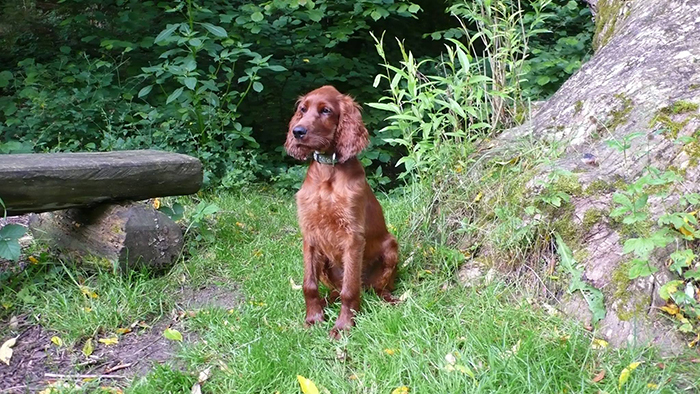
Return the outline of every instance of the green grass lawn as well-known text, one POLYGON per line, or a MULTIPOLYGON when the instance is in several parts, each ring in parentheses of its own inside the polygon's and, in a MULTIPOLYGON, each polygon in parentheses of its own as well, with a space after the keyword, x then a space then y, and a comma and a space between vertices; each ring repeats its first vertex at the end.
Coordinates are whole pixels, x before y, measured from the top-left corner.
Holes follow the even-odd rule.
POLYGON ((89 275, 74 266, 53 265, 25 284, 18 294, 6 290, 2 296, 18 310, 40 316, 39 321, 78 348, 84 338, 109 332, 139 319, 153 321, 168 314, 175 302, 173 295, 179 287, 212 284, 236 288, 243 300, 233 309, 205 308, 184 319, 182 330, 195 340, 184 341, 171 364, 155 368, 149 375, 136 378, 124 392, 136 393, 189 393, 200 371, 212 366, 210 378, 201 386, 204 393, 300 393, 297 374, 313 380, 322 393, 389 393, 404 385, 413 393, 660 393, 697 392, 698 373, 679 362, 659 359, 650 349, 592 349, 591 342, 596 335, 541 308, 538 300, 528 297, 525 290, 498 281, 478 288, 465 288, 455 281, 459 255, 443 246, 430 243, 410 226, 418 206, 412 197, 398 195, 381 199, 389 226, 399 239, 402 258, 396 293, 405 300, 397 306, 389 306, 373 294, 365 293, 355 329, 338 342, 327 336, 339 311, 339 304, 327 309, 327 322, 311 329, 303 328, 304 304, 301 288, 302 272, 301 236, 297 226, 293 197, 257 191, 209 198, 221 208, 215 220, 216 242, 202 246, 189 260, 164 277, 154 278, 141 274, 118 279, 107 273, 89 275), (620 390, 618 379, 624 368, 634 362, 641 362, 620 390), (81 282, 98 292, 99 298, 86 297, 78 286, 81 282), (595 384, 592 379, 604 369, 605 377, 595 384))

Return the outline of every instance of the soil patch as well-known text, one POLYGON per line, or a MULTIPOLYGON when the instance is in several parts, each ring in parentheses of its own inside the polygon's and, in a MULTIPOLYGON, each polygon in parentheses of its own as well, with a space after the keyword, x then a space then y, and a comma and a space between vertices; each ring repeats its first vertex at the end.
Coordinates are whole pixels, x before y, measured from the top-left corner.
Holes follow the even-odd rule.
POLYGON ((163 335, 164 330, 169 327, 180 331, 183 335, 183 343, 197 341, 197 334, 185 331, 182 319, 187 317, 186 311, 194 311, 210 307, 229 309, 236 307, 243 299, 237 290, 215 285, 208 285, 197 288, 185 288, 177 295, 180 312, 173 311, 171 318, 164 318, 151 326, 139 321, 130 327, 131 332, 120 335, 118 343, 109 346, 92 339, 94 350, 88 358, 82 352, 85 339, 71 347, 59 347, 51 342, 51 338, 57 334, 36 324, 33 318, 26 316, 15 317, 11 322, 1 322, 0 326, 11 327, 0 340, 0 344, 14 336, 19 334, 9 366, 0 362, 0 393, 36 393, 54 381, 61 380, 79 384, 82 380, 79 375, 100 375, 105 386, 126 387, 133 379, 145 376, 155 364, 170 363, 182 344, 166 339, 163 335))

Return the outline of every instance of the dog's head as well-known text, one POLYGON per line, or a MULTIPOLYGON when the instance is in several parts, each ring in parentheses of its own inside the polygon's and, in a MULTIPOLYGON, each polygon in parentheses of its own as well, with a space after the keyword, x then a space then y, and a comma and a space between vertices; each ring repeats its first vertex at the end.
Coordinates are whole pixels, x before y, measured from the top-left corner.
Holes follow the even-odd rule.
POLYGON ((327 154, 335 153, 338 162, 342 163, 360 153, 369 144, 369 136, 367 130, 362 121, 359 105, 354 102, 352 98, 339 92, 333 86, 323 86, 298 99, 296 111, 289 124, 289 128, 285 144, 285 149, 289 155, 299 160, 306 160, 314 151, 327 154))

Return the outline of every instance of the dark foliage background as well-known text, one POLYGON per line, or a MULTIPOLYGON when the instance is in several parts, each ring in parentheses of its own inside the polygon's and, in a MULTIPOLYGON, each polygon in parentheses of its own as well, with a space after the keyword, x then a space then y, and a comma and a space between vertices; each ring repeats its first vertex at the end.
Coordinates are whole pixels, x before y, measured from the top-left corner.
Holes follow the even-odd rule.
MULTIPOLYGON (((97 0, 19 1, 0 0, 0 149, 0 153, 136 149, 155 148, 191 154, 204 161, 208 185, 230 189, 261 180, 272 180, 280 187, 294 187, 303 172, 286 158, 280 146, 297 96, 323 84, 332 84, 364 103, 376 101, 384 93, 372 83, 383 67, 370 33, 385 34, 387 42, 397 37, 420 58, 440 58, 447 37, 467 41, 461 22, 472 28, 459 13, 467 0, 355 0, 349 1, 275 0, 263 2, 210 0, 154 1, 126 0, 97 0)), ((588 57, 593 26, 590 13, 582 1, 546 0, 545 9, 550 15, 545 28, 550 31, 530 41, 530 56, 524 64, 525 75, 520 85, 524 98, 536 100, 550 96, 588 57)), ((373 184, 388 184, 396 172, 394 164, 404 152, 374 135, 373 148, 362 156, 373 184)), ((372 131, 384 125, 385 113, 365 106, 364 120, 372 131)), ((401 55, 396 45, 386 47, 388 60, 399 62, 401 55)), ((532 2, 523 2, 522 11, 526 17, 532 12, 532 2)))

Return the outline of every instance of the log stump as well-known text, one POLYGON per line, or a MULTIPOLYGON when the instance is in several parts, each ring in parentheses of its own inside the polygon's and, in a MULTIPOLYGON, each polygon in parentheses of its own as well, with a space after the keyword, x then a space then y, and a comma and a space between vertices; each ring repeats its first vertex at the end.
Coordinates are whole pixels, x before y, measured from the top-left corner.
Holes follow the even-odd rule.
POLYGON ((177 259, 183 249, 183 234, 181 228, 167 216, 145 203, 126 203, 122 204, 103 204, 88 208, 77 208, 30 215, 29 227, 34 237, 59 251, 63 257, 119 272, 144 269, 161 272, 171 267, 177 259))

